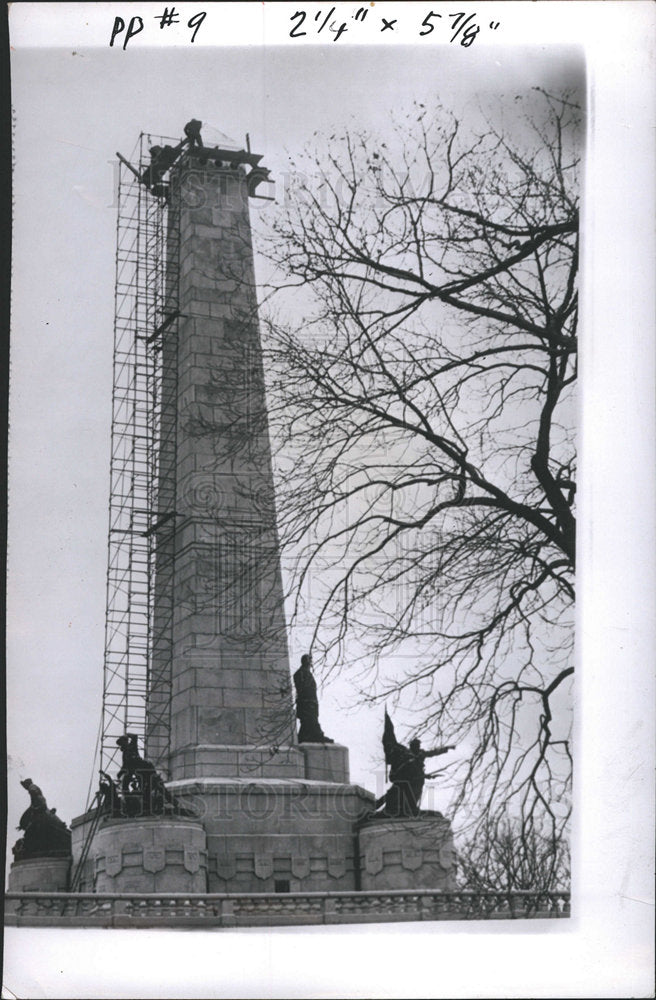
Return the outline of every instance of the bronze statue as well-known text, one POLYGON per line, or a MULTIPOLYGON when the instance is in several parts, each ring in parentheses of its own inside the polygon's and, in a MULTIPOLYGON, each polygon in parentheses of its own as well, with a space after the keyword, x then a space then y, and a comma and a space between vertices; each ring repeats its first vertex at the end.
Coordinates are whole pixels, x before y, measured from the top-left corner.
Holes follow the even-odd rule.
POLYGON ((116 742, 122 751, 122 765, 117 775, 118 787, 108 776, 101 772, 100 794, 105 809, 115 815, 118 808, 120 815, 130 817, 171 813, 183 816, 191 816, 195 814, 184 808, 167 789, 162 779, 151 762, 141 757, 138 749, 137 736, 132 733, 119 737, 116 742))
POLYGON ((101 811, 113 817, 117 817, 121 815, 121 800, 117 785, 111 777, 105 772, 100 769, 99 798, 101 811))
POLYGON ((19 783, 27 790, 30 797, 30 805, 26 811, 22 815, 19 825, 21 829, 26 829, 26 825, 32 817, 46 813, 48 809, 46 800, 40 788, 33 782, 31 778, 26 778, 19 783))
POLYGON ((318 710, 317 686, 311 670, 312 662, 310 654, 306 654, 301 657, 301 667, 294 673, 293 678, 296 690, 296 715, 299 720, 299 732, 298 737, 299 743, 331 743, 335 742, 324 734, 319 723, 318 710))
POLYGON ((15 860, 41 857, 64 856, 71 854, 71 834, 66 825, 56 814, 56 808, 49 809, 41 789, 33 783, 31 778, 26 778, 20 782, 30 795, 30 805, 21 816, 18 828, 24 832, 24 836, 19 839, 12 848, 15 860))
POLYGON ((118 738, 116 742, 122 752, 122 765, 118 773, 118 780, 120 784, 121 797, 125 812, 128 816, 161 814, 164 810, 164 788, 162 780, 151 763, 140 756, 138 749, 136 734, 127 734, 118 738))
POLYGON ((422 750, 420 740, 414 738, 407 748, 397 741, 391 720, 386 710, 383 738, 383 745, 386 763, 389 765, 391 786, 383 796, 377 800, 375 805, 379 815, 386 817, 410 817, 419 815, 419 805, 426 776, 424 763, 427 758, 444 754, 456 747, 446 746, 427 751, 422 750))

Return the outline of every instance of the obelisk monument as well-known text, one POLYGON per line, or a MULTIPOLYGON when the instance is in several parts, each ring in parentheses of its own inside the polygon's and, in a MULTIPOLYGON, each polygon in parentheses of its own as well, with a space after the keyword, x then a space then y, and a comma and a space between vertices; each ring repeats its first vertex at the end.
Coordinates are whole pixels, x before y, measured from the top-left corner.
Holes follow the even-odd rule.
POLYGON ((203 157, 202 150, 191 149, 170 172, 169 225, 179 227, 177 344, 163 343, 163 365, 176 364, 176 377, 164 384, 178 386, 163 403, 162 423, 176 422, 175 449, 163 438, 160 478, 166 482, 166 496, 175 495, 175 531, 166 544, 173 547, 170 731, 168 774, 173 779, 202 774, 233 775, 245 766, 250 773, 288 772, 290 758, 273 762, 271 747, 292 746, 294 725, 283 598, 249 216, 249 194, 244 166, 203 157))

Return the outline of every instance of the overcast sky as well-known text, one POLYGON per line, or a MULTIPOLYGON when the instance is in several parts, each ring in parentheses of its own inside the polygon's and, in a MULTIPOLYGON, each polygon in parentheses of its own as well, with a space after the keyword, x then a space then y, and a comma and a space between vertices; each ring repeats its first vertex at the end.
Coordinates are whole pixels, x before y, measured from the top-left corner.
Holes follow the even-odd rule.
MULTIPOLYGON (((561 46, 522 48, 365 46, 326 45, 298 50, 255 45, 248 48, 116 49, 67 47, 30 49, 20 44, 12 54, 12 81, 15 116, 15 201, 11 351, 8 639, 9 843, 27 799, 17 781, 29 775, 41 786, 49 802, 67 822, 84 810, 101 710, 112 372, 112 341, 115 228, 115 150, 129 155, 141 131, 176 136, 193 116, 242 142, 245 132, 275 177, 288 170, 286 159, 312 138, 312 132, 345 127, 385 131, 391 111, 401 112, 414 100, 466 107, 479 95, 516 95, 533 86, 560 87, 574 80, 583 67, 574 50, 561 46)), ((323 691, 320 714, 325 731, 350 747, 352 779, 378 793, 381 767, 379 709, 343 715, 350 691, 347 677, 323 691)), ((440 807, 439 788, 431 804, 440 807)))

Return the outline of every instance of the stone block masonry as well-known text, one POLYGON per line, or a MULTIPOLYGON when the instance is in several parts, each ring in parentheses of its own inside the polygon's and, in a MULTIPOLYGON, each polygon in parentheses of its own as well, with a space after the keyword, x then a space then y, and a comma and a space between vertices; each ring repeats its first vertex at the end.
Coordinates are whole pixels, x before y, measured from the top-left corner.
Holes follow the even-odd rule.
MULTIPOLYGON (((201 166, 191 152, 184 155, 171 175, 170 218, 179 228, 179 315, 175 351, 163 344, 163 363, 177 366, 175 379, 165 380, 178 388, 164 403, 163 423, 176 422, 175 449, 166 444, 161 456, 161 474, 175 481, 175 533, 171 543, 174 562, 169 777, 189 778, 195 748, 213 746, 215 774, 224 776, 234 764, 234 748, 294 747, 295 731, 265 396, 245 171, 208 164, 201 166)), ((211 766, 206 753, 196 757, 201 774, 208 774, 211 766)), ((280 776, 290 776, 289 753, 280 760, 280 776)))

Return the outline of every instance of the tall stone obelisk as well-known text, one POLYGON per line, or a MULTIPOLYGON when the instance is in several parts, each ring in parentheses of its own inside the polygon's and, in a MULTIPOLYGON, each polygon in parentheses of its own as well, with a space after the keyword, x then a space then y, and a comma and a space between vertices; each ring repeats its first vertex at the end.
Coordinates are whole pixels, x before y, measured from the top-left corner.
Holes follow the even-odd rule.
MULTIPOLYGON (((246 167, 204 156, 200 149, 187 150, 170 174, 170 226, 179 227, 179 260, 171 263, 178 281, 177 343, 163 337, 163 366, 176 366, 176 377, 163 379, 169 390, 163 401, 162 426, 176 422, 175 436, 163 434, 160 474, 168 504, 174 503, 175 526, 161 560, 173 559, 172 592, 165 598, 172 606, 169 778, 175 779, 201 775, 270 774, 303 774, 303 756, 296 747, 269 437, 250 228, 246 167), (286 746, 284 755, 271 752, 286 746)), ((172 513, 162 508, 161 519, 172 513)))
MULTIPOLYGON (((381 830, 364 819, 372 813, 374 795, 349 782, 348 749, 337 743, 297 741, 291 686, 249 216, 249 190, 259 158, 243 151, 192 145, 176 160, 169 173, 168 311, 160 329, 162 358, 158 463, 159 492, 155 518, 154 622, 146 724, 146 753, 167 776, 167 789, 186 810, 155 815, 89 811, 72 822, 73 859, 82 891, 251 893, 326 892, 446 885, 451 859, 437 850, 451 836, 440 816, 418 845, 409 847, 395 826, 381 830)), ((246 900, 246 921, 258 922, 257 900, 246 900)))
MULTIPOLYGON (((353 823, 369 806, 371 796, 349 782, 347 748, 336 743, 297 743, 288 652, 249 214, 249 198, 259 157, 227 148, 210 150, 200 147, 186 150, 170 172, 169 205, 170 279, 177 282, 177 335, 162 338, 164 376, 158 520, 163 524, 174 515, 174 530, 165 537, 155 568, 155 618, 172 606, 170 727, 168 789, 195 809, 205 830, 208 886, 211 891, 285 891, 303 888, 355 888, 358 862, 353 823)), ((155 687, 150 694, 153 720, 160 719, 164 693, 155 687)), ((157 721, 149 727, 157 738, 157 721)))

